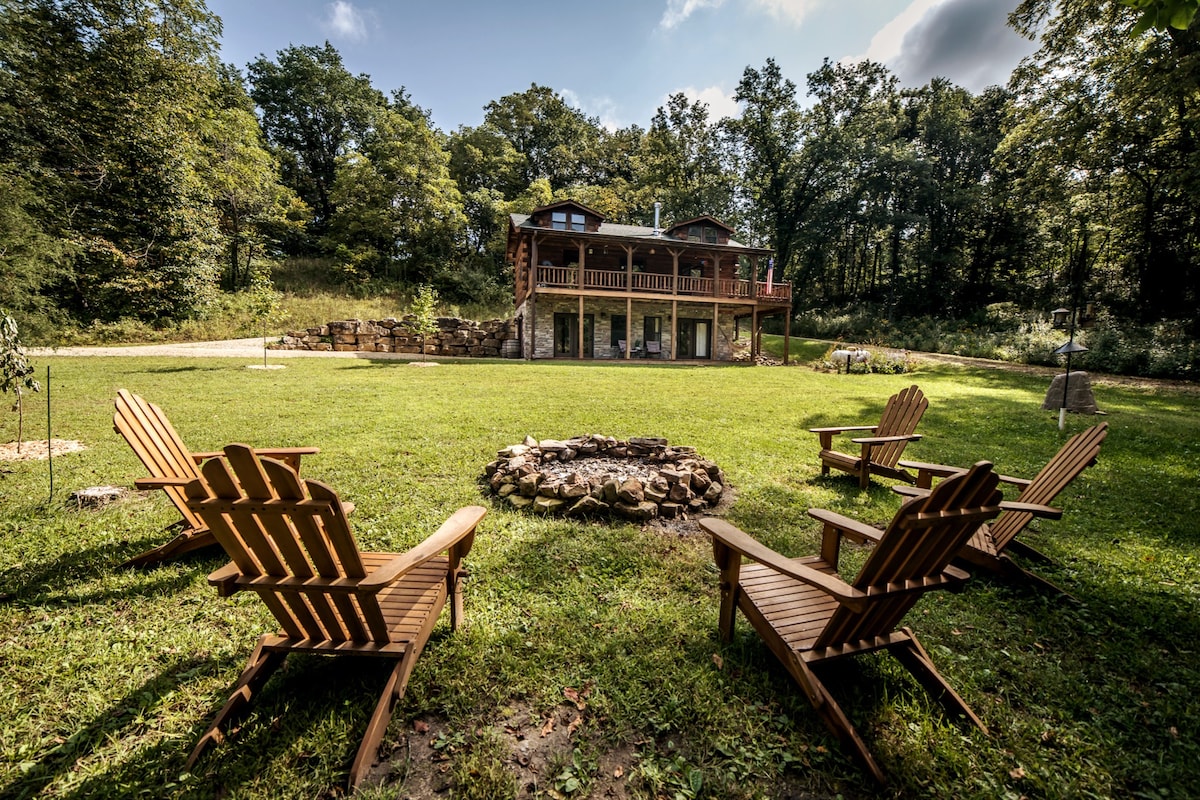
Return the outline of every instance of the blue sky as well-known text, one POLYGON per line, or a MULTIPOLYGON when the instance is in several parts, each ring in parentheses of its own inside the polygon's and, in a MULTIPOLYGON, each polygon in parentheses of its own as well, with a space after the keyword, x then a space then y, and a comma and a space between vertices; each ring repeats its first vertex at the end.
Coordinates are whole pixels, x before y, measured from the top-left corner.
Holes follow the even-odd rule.
POLYGON ((676 91, 708 103, 713 118, 737 114, 731 96, 746 66, 761 67, 769 57, 803 90, 805 76, 827 57, 836 61, 866 57, 887 63, 905 86, 919 86, 939 75, 974 91, 1005 81, 1015 64, 1035 46, 1005 27, 1005 18, 1019 0, 608 0, 600 3, 457 0, 208 0, 207 7, 223 19, 222 59, 243 68, 262 53, 271 58, 287 45, 334 44, 350 72, 368 74, 376 88, 387 93, 404 86, 415 102, 431 112, 434 122, 445 132, 482 122, 484 104, 537 83, 554 89, 572 104, 612 129, 632 124, 647 127, 656 109, 676 91))

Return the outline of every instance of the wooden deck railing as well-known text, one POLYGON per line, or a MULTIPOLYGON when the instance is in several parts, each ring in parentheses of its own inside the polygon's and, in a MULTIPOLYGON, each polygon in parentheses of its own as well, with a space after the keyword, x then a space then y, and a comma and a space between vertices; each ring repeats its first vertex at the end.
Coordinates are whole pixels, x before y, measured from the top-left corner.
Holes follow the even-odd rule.
MULTIPOLYGON (((683 275, 676 277, 659 272, 633 272, 629 283, 631 291, 643 291, 648 294, 687 295, 697 297, 736 297, 740 299, 750 299, 750 282, 724 278, 717 282, 712 278, 699 278, 683 275)), ((535 267, 534 282, 540 288, 563 289, 580 289, 580 272, 573 266, 541 266, 535 267)), ((624 291, 626 287, 626 273, 618 270, 583 270, 583 290, 624 291)), ((755 286, 757 299, 783 303, 792 300, 792 288, 790 283, 774 282, 768 292, 766 283, 759 280, 755 286)))
MULTIPOLYGON (((635 272, 630 275, 629 290, 633 292, 688 296, 697 298, 714 297, 749 299, 751 295, 751 282, 746 280, 702 278, 682 275, 676 278, 670 274, 635 272)), ((540 265, 535 268, 534 285, 543 288, 579 289, 579 273, 577 268, 540 265)), ((583 290, 625 291, 627 287, 627 273, 619 270, 600 270, 584 269, 583 274, 583 290)), ((785 282, 774 282, 769 293, 765 282, 759 281, 755 287, 757 299, 783 303, 791 300, 791 285, 785 282)))

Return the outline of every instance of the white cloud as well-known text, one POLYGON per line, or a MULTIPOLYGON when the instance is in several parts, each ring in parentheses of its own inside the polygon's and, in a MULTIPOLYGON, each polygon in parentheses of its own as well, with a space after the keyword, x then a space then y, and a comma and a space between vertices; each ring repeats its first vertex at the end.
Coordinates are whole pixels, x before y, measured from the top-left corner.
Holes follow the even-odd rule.
POLYGON ((905 36, 919 23, 932 8, 944 2, 944 0, 915 0, 909 6, 874 35, 864 54, 846 59, 848 61, 859 61, 867 59, 877 62, 886 63, 900 56, 905 36))
MULTIPOLYGON (((829 0, 740 0, 746 5, 764 10, 777 19, 798 26, 810 12, 829 0)), ((715 9, 723 5, 726 0, 667 0, 667 5, 659 24, 660 29, 669 30, 680 25, 699 10, 710 8, 715 9)))
POLYGON ((934 77, 944 77, 976 93, 989 85, 1005 83, 1019 60, 1036 48, 1036 44, 1024 39, 1007 26, 1008 5, 991 0, 914 0, 905 10, 877 32, 863 55, 842 59, 850 62, 868 59, 886 64, 905 86, 921 86, 934 77))
MULTIPOLYGON (((738 103, 734 100, 732 92, 728 92, 719 86, 711 86, 701 89, 687 87, 672 93, 682 93, 693 103, 698 101, 704 103, 708 106, 710 123, 725 117, 739 117, 741 112, 738 103)), ((670 95, 666 95, 661 104, 665 105, 670 95)))
POLYGON ((686 20, 698 10, 706 8, 719 8, 725 0, 668 0, 666 8, 659 24, 661 29, 672 29, 686 20))
POLYGON ((366 16, 351 3, 346 0, 336 0, 328 6, 329 15, 325 23, 326 27, 334 37, 358 41, 364 40, 367 36, 366 16))
POLYGON ((578 93, 570 89, 562 89, 557 92, 567 105, 580 111, 588 116, 597 118, 604 129, 611 132, 617 130, 623 126, 619 118, 617 102, 606 96, 599 97, 581 98, 578 93))
POLYGON ((825 0, 750 0, 751 4, 764 9, 778 19, 799 26, 811 11, 824 4, 825 0))

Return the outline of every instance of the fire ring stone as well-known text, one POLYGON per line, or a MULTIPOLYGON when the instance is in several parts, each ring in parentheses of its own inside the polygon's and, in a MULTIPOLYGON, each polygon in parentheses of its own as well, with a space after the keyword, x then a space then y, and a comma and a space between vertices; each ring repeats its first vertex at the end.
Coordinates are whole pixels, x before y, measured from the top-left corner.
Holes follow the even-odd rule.
POLYGON ((672 446, 663 438, 631 438, 626 441, 612 437, 592 434, 565 440, 546 439, 539 441, 532 437, 498 451, 497 458, 486 466, 484 479, 491 493, 515 508, 541 513, 580 516, 614 516, 634 521, 644 521, 659 517, 670 519, 704 511, 718 505, 727 487, 726 477, 718 465, 697 455, 693 447, 672 446))

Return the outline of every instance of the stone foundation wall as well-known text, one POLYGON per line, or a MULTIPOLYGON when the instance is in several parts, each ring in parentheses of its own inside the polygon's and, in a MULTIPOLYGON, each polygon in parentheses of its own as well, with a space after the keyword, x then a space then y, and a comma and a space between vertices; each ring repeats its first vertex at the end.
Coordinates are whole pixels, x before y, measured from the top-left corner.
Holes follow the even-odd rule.
MULTIPOLYGON (((401 319, 335 321, 318 327, 288 332, 272 349, 420 354, 422 350, 421 337, 413 331, 414 316, 408 315, 401 319)), ((481 323, 457 318, 441 317, 436 320, 439 330, 424 342, 424 352, 430 355, 520 358, 516 320, 489 320, 481 323)))

